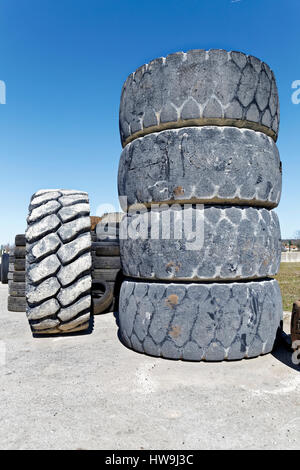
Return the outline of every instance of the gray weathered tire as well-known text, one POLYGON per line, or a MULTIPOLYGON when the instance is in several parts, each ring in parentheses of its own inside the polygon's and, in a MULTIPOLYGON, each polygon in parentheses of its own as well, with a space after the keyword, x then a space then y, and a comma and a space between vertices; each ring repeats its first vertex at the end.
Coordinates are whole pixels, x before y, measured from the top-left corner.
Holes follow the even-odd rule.
POLYGON ((26 233, 26 287, 27 307, 26 311, 32 330, 36 334, 46 334, 69 333, 89 328, 91 304, 91 244, 89 208, 88 194, 84 192, 68 190, 43 190, 34 194, 29 207, 28 226, 26 233))
POLYGON ((126 196, 128 207, 141 203, 146 204, 167 202, 225 204, 235 204, 275 208, 279 203, 281 194, 282 180, 280 156, 276 145, 271 138, 262 133, 246 129, 227 127, 208 126, 169 130, 151 134, 135 140, 124 148, 119 162, 118 186, 119 196, 126 196))
POLYGON ((92 261, 93 269, 103 269, 101 268, 108 269, 121 269, 121 265, 120 256, 94 256, 93 254, 92 261))
POLYGON ((199 284, 195 283, 174 284, 170 283, 154 283, 125 281, 122 285, 120 294, 119 311, 120 334, 125 344, 136 351, 166 358, 196 361, 204 360, 209 361, 234 360, 258 356, 272 351, 276 337, 282 318, 282 301, 278 283, 274 280, 266 280, 261 282, 199 284))
POLYGON ((25 312, 26 310, 26 299, 25 294, 24 292, 23 296, 18 296, 18 297, 10 295, 9 297, 8 295, 8 311, 19 312, 25 312))
POLYGON ((2 284, 7 284, 8 282, 9 261, 9 256, 7 253, 3 253, 1 259, 1 280, 2 284))
MULTIPOLYGON (((206 281, 254 279, 268 277, 276 275, 279 269, 281 254, 281 237, 279 221, 276 213, 263 208, 215 206, 204 206, 203 210, 197 206, 186 208, 183 215, 182 206, 173 205, 164 209, 160 208, 152 210, 149 225, 152 233, 160 234, 170 218, 171 237, 168 239, 139 238, 129 236, 125 239, 120 240, 121 261, 124 275, 137 278, 160 280, 189 280, 206 281), (193 238, 192 223, 197 230, 197 238, 193 238), (176 239, 173 233, 178 233, 176 239), (175 225, 174 220, 179 221, 175 225)), ((138 221, 142 221, 150 212, 140 215, 129 214, 121 223, 135 227, 138 221)))
POLYGON ((268 66, 257 58, 233 51, 229 52, 222 50, 191 50, 186 53, 180 52, 156 59, 140 67, 128 77, 123 86, 120 107, 120 129, 121 141, 124 146, 134 139, 150 133, 177 127, 217 125, 226 125, 244 128, 248 128, 266 133, 276 141, 279 127, 279 108, 278 93, 274 75, 268 66))

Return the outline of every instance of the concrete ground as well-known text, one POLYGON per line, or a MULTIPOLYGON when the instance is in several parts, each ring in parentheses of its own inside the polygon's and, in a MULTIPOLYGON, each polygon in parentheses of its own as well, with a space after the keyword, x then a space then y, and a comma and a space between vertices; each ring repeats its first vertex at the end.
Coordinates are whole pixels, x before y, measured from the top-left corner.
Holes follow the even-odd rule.
POLYGON ((300 437, 300 368, 292 363, 290 353, 283 348, 270 355, 254 359, 234 362, 212 363, 188 363, 153 358, 138 354, 129 350, 121 344, 117 336, 117 326, 113 313, 96 317, 92 334, 79 336, 33 339, 24 313, 12 313, 7 311, 7 286, 0 286, 0 449, 260 449, 299 449, 300 437))

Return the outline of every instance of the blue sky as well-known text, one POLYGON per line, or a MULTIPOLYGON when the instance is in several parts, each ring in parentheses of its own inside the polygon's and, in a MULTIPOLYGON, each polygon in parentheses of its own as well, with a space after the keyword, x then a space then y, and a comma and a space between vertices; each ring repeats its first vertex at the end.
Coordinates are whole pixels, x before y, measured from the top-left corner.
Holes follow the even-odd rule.
POLYGON ((89 191, 93 215, 101 204, 117 204, 117 170, 121 149, 118 127, 118 111, 121 88, 127 76, 138 67, 154 58, 173 52, 195 48, 237 50, 254 55, 267 62, 275 73, 279 90, 281 109, 281 123, 278 145, 283 163, 283 196, 277 212, 280 218, 283 238, 292 237, 300 227, 300 142, 300 105, 292 104, 292 82, 300 79, 299 34, 300 0, 153 0, 149 1, 55 0, 0 0, 0 80, 5 81, 7 89, 7 103, 0 106, 0 141, 1 157, 0 208, 0 243, 13 242, 15 234, 24 232, 30 196, 38 189, 59 187, 89 191))

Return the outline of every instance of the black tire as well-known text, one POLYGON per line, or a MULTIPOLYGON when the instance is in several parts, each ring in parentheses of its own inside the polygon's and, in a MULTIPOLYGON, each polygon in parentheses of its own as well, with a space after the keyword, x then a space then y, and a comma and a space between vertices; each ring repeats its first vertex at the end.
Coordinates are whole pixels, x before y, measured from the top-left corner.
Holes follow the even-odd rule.
POLYGON ((18 312, 25 312, 26 310, 26 298, 25 296, 21 297, 9 296, 8 299, 8 309, 9 311, 18 312))
POLYGON ((115 281, 120 271, 119 269, 94 269, 93 272, 93 279, 97 280, 114 281, 115 281))
POLYGON ((111 305, 113 301, 113 294, 112 290, 109 286, 105 281, 93 280, 92 283, 92 296, 93 314, 95 315, 103 313, 108 310, 111 305))
POLYGON ((26 293, 26 291, 25 282, 16 282, 12 281, 9 285, 9 292, 10 296, 15 297, 25 297, 26 293))
POLYGON ((20 235, 16 235, 15 240, 15 246, 17 247, 21 246, 25 247, 26 245, 26 241, 25 234, 18 234, 20 235))
POLYGON ((25 259, 23 259, 17 258, 16 260, 15 258, 14 267, 15 271, 25 271, 25 259))
POLYGON ((191 50, 186 53, 180 52, 156 59, 142 66, 129 76, 123 86, 121 98, 119 119, 121 140, 123 147, 134 139, 150 133, 178 127, 218 125, 245 128, 263 132, 276 140, 279 126, 279 108, 278 93, 274 75, 267 64, 252 56, 248 56, 240 52, 219 50, 191 50))
POLYGON ((273 349, 282 318, 282 302, 279 284, 274 280, 252 282, 228 283, 153 283, 126 281, 122 284, 120 296, 119 319, 120 334, 125 344, 136 351, 167 358, 195 361, 205 360, 209 361, 234 360, 266 354, 273 349))
POLYGON ((13 271, 15 272, 11 273, 11 280, 15 282, 25 282, 25 271, 13 271))
POLYGON ((120 256, 120 248, 119 241, 115 242, 93 242, 92 245, 92 249, 96 256, 120 256))
POLYGON ((3 253, 1 259, 1 280, 2 284, 7 284, 8 282, 9 261, 9 256, 7 253, 3 253))
POLYGON ((91 245, 89 207, 88 194, 80 191, 56 190, 46 190, 34 193, 29 207, 28 226, 26 234, 27 245, 26 250, 26 278, 27 316, 33 332, 37 334, 48 334, 69 333, 89 328, 91 304, 91 245))
POLYGON ((15 258, 18 258, 25 259, 26 253, 26 247, 24 246, 16 246, 14 250, 14 251, 15 258))
POLYGON ((93 269, 103 269, 101 268, 108 269, 121 269, 121 264, 120 257, 118 256, 95 256, 94 254, 93 259, 93 269))

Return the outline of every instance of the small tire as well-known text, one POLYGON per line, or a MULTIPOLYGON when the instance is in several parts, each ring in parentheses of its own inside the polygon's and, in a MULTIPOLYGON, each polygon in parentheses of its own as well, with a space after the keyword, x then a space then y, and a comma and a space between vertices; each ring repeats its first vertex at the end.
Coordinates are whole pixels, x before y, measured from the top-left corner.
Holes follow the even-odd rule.
POLYGON ((93 272, 93 279, 109 281, 115 281, 120 271, 119 269, 94 269, 93 272))
POLYGON ((19 312, 25 312, 26 310, 26 299, 25 294, 23 297, 17 296, 19 297, 11 296, 11 294, 8 298, 8 311, 19 312))
POLYGON ((26 241, 25 234, 18 234, 20 235, 16 235, 15 240, 15 246, 18 247, 16 246, 25 247, 26 245, 26 241))
POLYGON ((14 250, 15 259, 16 258, 25 259, 26 253, 26 247, 24 246, 16 246, 14 250))
POLYGON ((105 281, 93 280, 92 283, 92 296, 93 314, 95 315, 103 313, 108 310, 113 301, 113 291, 105 281))
POLYGON ((16 260, 15 258, 14 267, 15 271, 25 271, 25 259, 17 258, 16 260))
POLYGON ((26 293, 26 291, 25 282, 16 282, 12 281, 9 285, 9 292, 10 296, 15 297, 25 297, 26 293))
POLYGON ((121 269, 121 264, 120 257, 118 256, 102 256, 104 257, 98 256, 93 256, 93 269, 121 269))
POLYGON ((96 256, 120 256, 120 247, 119 240, 115 242, 93 242, 92 245, 92 249, 96 256))

